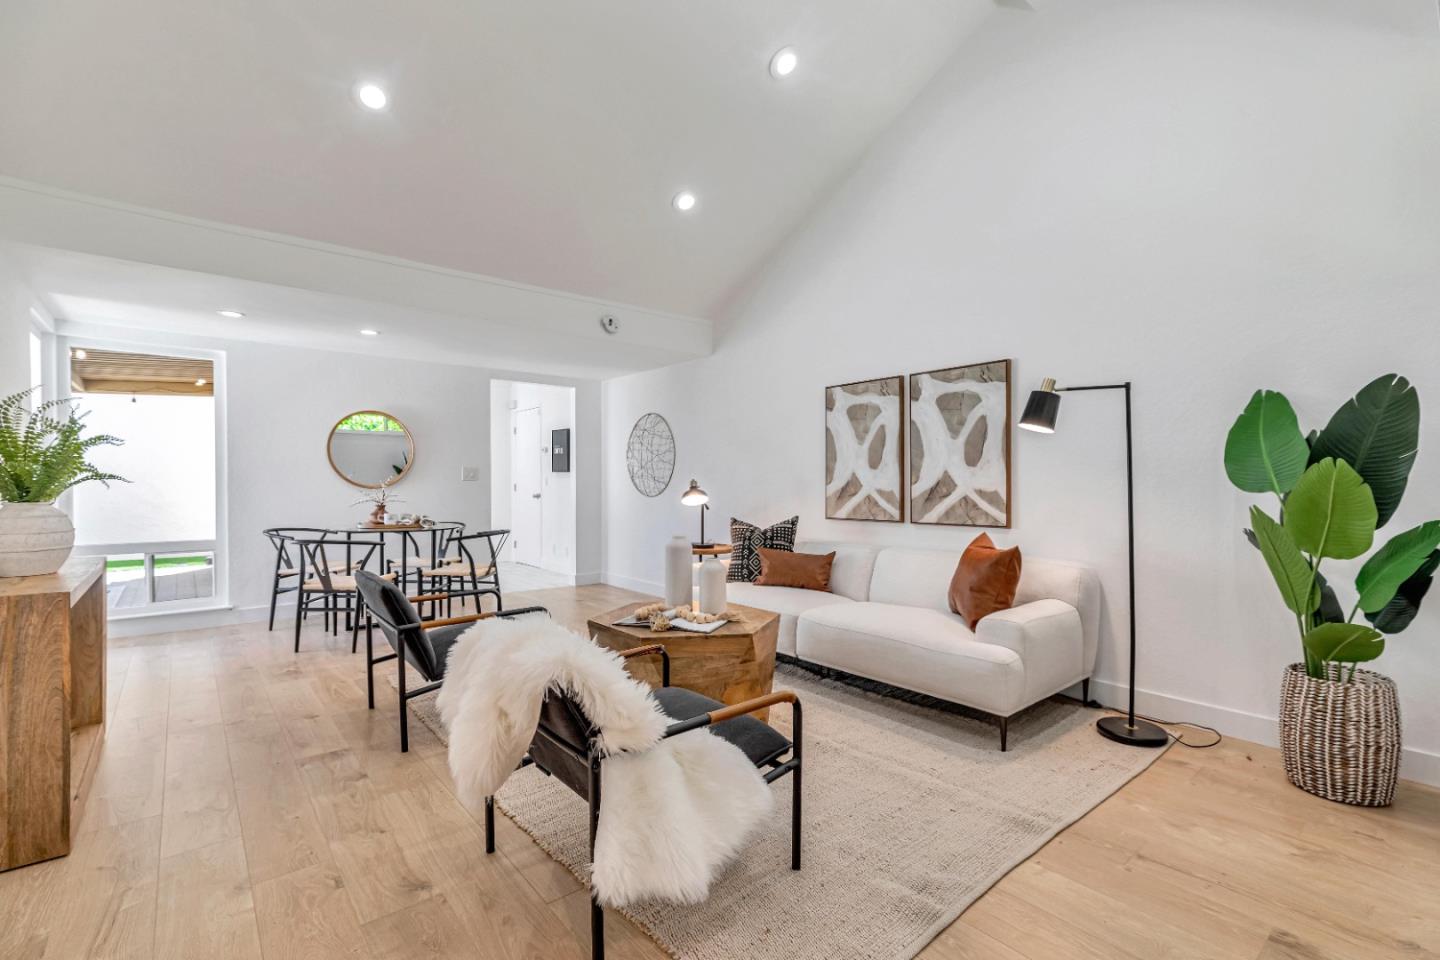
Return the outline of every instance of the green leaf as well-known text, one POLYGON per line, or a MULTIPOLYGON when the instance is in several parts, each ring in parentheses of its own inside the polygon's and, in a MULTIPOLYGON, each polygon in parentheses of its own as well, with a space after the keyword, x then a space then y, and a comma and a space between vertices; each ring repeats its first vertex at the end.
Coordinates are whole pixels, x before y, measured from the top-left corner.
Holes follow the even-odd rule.
POLYGON ((1392 373, 1373 380, 1337 411, 1315 440, 1310 455, 1311 465, 1329 457, 1343 460, 1351 465, 1371 488, 1377 507, 1377 528, 1387 523, 1400 504, 1418 448, 1420 417, 1419 395, 1406 378, 1392 373))
POLYGON ((1376 630, 1362 624, 1348 623, 1325 623, 1311 629, 1304 637, 1304 646, 1313 657, 1322 662, 1343 662, 1350 663, 1374 660, 1382 654, 1384 649, 1384 637, 1376 630))
POLYGON ((1320 606, 1320 593, 1315 587, 1314 572, 1286 530, 1256 505, 1251 507, 1251 520, 1256 542, 1288 608, 1297 615, 1308 616, 1320 606))
POLYGON ((1399 587, 1423 565, 1434 550, 1440 546, 1440 521, 1430 521, 1395 536, 1378 551, 1368 559, 1357 575, 1356 580, 1360 609, 1369 614, 1383 609, 1394 597, 1399 587))
POLYGON ((1310 451, 1289 401, 1279 392, 1258 390, 1233 425, 1227 437, 1224 454, 1225 469, 1232 483, 1241 490, 1255 493, 1274 492, 1282 495, 1289 492, 1304 472, 1310 451))
POLYGON ((1319 607, 1313 620, 1313 624, 1329 622, 1337 623, 1346 622, 1347 618, 1332 587, 1328 583, 1324 575, 1317 570, 1315 574, 1316 587, 1319 594, 1319 607))
POLYGON ((1283 525, 1301 549, 1315 557, 1346 559, 1358 557, 1370 549, 1374 539, 1377 511, 1371 490, 1348 463, 1328 458, 1309 466, 1286 499, 1283 525))
POLYGON ((1396 634, 1408 627, 1418 614, 1421 603, 1430 588, 1436 572, 1440 567, 1440 549, 1429 556, 1415 572, 1400 586, 1392 600, 1378 613, 1365 615, 1375 628, 1387 634, 1396 634))
POLYGON ((69 400, 53 400, 38 404, 31 412, 23 404, 33 390, 11 395, 0 401, 0 502, 49 502, 77 483, 93 480, 104 482, 124 479, 101 472, 86 460, 88 452, 96 446, 120 444, 118 439, 105 435, 83 436, 83 417, 73 411, 69 400))

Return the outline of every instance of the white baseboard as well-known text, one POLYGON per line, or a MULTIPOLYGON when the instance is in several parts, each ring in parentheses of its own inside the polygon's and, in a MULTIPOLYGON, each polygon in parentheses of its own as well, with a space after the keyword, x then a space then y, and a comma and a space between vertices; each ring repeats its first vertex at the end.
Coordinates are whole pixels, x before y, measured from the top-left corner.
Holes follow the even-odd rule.
POLYGON ((607 571, 603 575, 603 582, 610 585, 619 587, 654 596, 663 596, 664 588, 662 584, 657 582, 651 582, 615 574, 607 571))
MULTIPOLYGON (((1137 688, 1136 695, 1136 712, 1165 720, 1194 722, 1215 728, 1225 735, 1278 748, 1278 718, 1181 698, 1137 688)), ((1404 747, 1401 758, 1401 774, 1404 779, 1440 787, 1440 754, 1412 747, 1404 747)), ((1124 685, 1097 679, 1091 682, 1091 697, 1110 707, 1124 709, 1128 702, 1128 691, 1124 685)), ((1080 688, 1076 686, 1068 692, 1078 697, 1080 688)))
MULTIPOLYGON (((111 618, 107 625, 107 635, 112 638, 125 638, 210 628, 267 620, 269 613, 268 604, 250 607, 226 607, 209 609, 155 613, 136 617, 111 618)), ((277 625, 292 622, 289 618, 282 617, 282 612, 288 612, 293 619, 293 606, 277 609, 277 625)))
POLYGON ((590 572, 592 573, 576 574, 572 577, 573 585, 579 586, 599 584, 604 582, 602 573, 598 572, 590 572))

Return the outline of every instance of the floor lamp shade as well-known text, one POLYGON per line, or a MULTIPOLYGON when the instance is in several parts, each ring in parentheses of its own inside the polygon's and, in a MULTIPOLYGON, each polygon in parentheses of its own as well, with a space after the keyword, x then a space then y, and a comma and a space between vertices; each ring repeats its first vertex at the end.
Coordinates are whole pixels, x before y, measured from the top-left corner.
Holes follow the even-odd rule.
POLYGON ((1019 426, 1025 429, 1041 433, 1054 433, 1060 402, 1060 395, 1052 389, 1043 388, 1031 392, 1020 421, 1019 426))

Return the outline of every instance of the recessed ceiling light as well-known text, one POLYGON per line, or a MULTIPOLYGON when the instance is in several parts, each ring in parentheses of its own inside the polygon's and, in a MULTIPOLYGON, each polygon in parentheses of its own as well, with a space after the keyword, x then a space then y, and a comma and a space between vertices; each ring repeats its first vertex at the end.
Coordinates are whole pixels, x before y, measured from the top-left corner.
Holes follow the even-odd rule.
POLYGON ((697 200, 695 194, 689 191, 681 191, 674 196, 672 203, 675 209, 682 212, 687 212, 691 210, 696 206, 697 200))
POLYGON ((208 381, 204 378, 198 378, 195 382, 195 386, 202 387, 206 385, 208 381))
POLYGON ((372 83, 366 83, 356 87, 356 97, 363 106, 371 110, 379 111, 384 109, 388 103, 388 97, 385 91, 377 85, 372 83))
POLYGON ((798 65, 798 55, 793 47, 785 47, 775 53, 770 62, 769 67, 771 75, 778 79, 786 77, 793 73, 798 65))
POLYGON ((87 352, 83 349, 77 349, 73 351, 73 359, 85 360, 88 356, 87 352))
POLYGON ((360 335, 368 337, 374 337, 379 335, 379 331, 366 328, 359 331, 360 335))
POLYGON ((244 313, 239 311, 226 309, 217 311, 220 316, 232 319, 239 319, 245 317, 244 313))

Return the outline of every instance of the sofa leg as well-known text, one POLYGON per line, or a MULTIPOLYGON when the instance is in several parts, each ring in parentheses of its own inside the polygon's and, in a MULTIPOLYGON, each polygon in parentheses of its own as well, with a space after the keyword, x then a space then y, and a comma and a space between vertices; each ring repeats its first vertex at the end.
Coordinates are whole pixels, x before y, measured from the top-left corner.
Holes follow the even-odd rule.
POLYGON ((1090 702, 1090 678, 1086 677, 1082 682, 1082 699, 1081 697, 1082 706, 1088 706, 1090 702))
POLYGON ((1001 752, 1006 752, 1008 748, 1008 717, 999 717, 1000 747, 1001 752))

